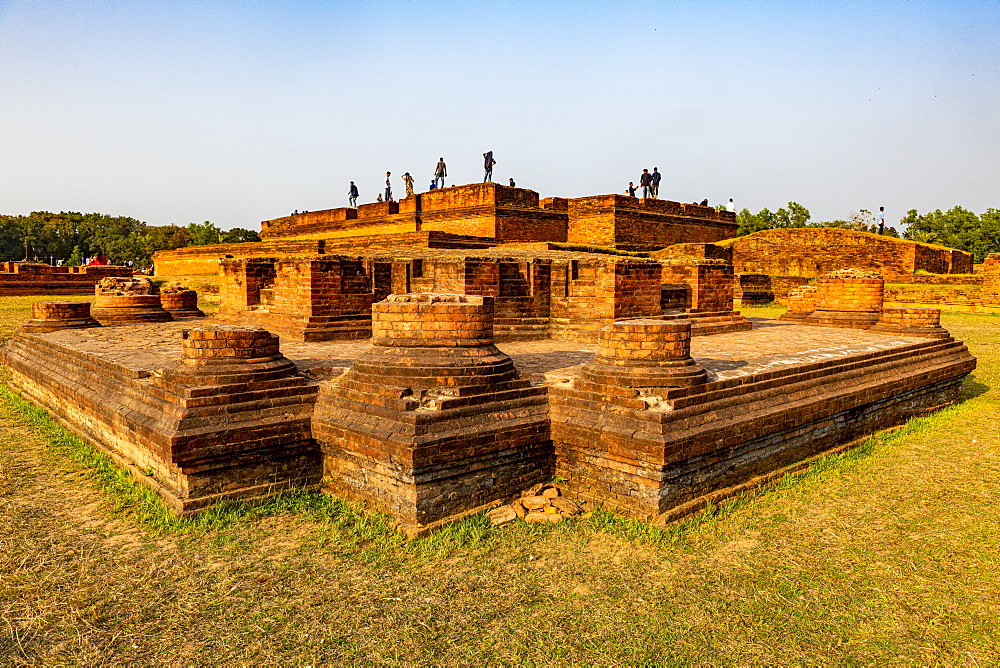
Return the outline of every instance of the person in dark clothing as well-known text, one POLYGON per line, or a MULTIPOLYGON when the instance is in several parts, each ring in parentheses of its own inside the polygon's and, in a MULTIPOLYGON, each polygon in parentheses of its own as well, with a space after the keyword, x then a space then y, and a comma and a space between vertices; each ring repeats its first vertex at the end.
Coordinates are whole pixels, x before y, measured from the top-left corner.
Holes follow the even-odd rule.
POLYGON ((651 190, 653 199, 658 197, 658 189, 661 179, 661 175, 658 171, 658 167, 654 167, 651 176, 651 190))
POLYGON ((700 204, 702 206, 708 206, 708 200, 707 198, 703 200, 702 201, 700 204))
POLYGON ((513 178, 509 178, 509 186, 512 187, 517 187, 513 178))
POLYGON ((633 182, 629 182, 626 192, 630 197, 636 197, 636 192, 637 188, 635 187, 633 182))
POLYGON ((349 194, 349 205, 352 209, 357 207, 357 200, 359 196, 359 192, 358 189, 353 181, 350 182, 348 196, 349 194))
POLYGON ((493 158, 493 151, 489 151, 483 154, 485 171, 484 182, 492 182, 492 169, 496 162, 493 158))
POLYGON ((437 180, 436 178, 430 183, 429 190, 431 190, 437 189, 437 180))
POLYGON ((643 192, 642 197, 645 198, 651 197, 652 193, 651 176, 648 169, 644 169, 640 177, 640 186, 643 192))

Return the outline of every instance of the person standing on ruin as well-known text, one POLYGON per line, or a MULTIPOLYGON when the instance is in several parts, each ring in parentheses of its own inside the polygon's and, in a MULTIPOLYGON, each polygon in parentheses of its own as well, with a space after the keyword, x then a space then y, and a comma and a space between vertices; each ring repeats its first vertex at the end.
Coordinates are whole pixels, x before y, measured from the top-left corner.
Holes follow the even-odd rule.
POLYGON ((727 206, 727 210, 730 212, 736 213, 735 205, 734 202, 733 198, 730 198, 727 206))
POLYGON ((514 180, 511 176, 511 178, 509 178, 509 186, 512 187, 516 187, 516 185, 514 180))
POLYGON ((492 182, 492 170, 496 162, 493 158, 493 151, 489 151, 483 154, 485 171, 484 182, 492 182))
POLYGON ((652 192, 651 187, 651 176, 648 169, 643 169, 640 179, 640 187, 642 188, 643 198, 651 197, 652 192))
POLYGON ((661 179, 661 175, 658 171, 658 167, 654 167, 651 176, 651 184, 650 182, 652 196, 654 199, 658 197, 658 189, 661 179))
POLYGON ((441 157, 435 168, 434 177, 434 183, 437 184, 440 180, 440 185, 435 187, 445 188, 445 178, 447 175, 447 169, 443 157, 441 157))
POLYGON ((353 181, 350 181, 349 190, 349 208, 357 208, 357 200, 359 196, 359 192, 357 187, 353 181))
POLYGON ((625 192, 631 197, 636 197, 636 192, 637 188, 635 186, 633 182, 629 182, 627 190, 625 192))
POLYGON ((884 231, 884 206, 879 208, 879 211, 876 216, 877 221, 878 225, 878 234, 882 235, 884 231))
POLYGON ((406 195, 408 197, 414 196, 413 178, 407 171, 402 178, 404 182, 406 195))
POLYGON ((389 202, 393 201, 392 198, 391 183, 390 179, 391 173, 387 171, 386 175, 385 186, 385 201, 389 202))

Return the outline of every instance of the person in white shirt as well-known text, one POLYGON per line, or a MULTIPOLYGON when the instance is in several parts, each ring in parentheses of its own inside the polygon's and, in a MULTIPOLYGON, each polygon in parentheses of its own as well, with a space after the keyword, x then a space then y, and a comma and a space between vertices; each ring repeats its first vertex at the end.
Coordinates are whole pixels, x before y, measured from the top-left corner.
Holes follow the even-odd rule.
POLYGON ((880 207, 878 212, 876 218, 878 225, 878 234, 882 236, 884 229, 884 207, 880 207))

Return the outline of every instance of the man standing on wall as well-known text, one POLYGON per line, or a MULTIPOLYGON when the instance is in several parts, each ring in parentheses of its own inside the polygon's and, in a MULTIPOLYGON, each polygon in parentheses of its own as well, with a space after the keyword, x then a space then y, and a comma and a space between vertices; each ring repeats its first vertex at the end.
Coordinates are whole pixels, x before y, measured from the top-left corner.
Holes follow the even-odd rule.
POLYGON ((643 194, 643 198, 647 198, 651 196, 651 176, 648 171, 648 169, 644 169, 640 177, 640 186, 642 189, 643 194))
POLYGON ((440 185, 435 187, 443 188, 445 185, 445 178, 447 174, 446 164, 442 156, 435 167, 434 178, 434 183, 437 184, 440 180, 440 185))
POLYGON ((413 196, 414 192, 413 185, 413 178, 407 171, 402 178, 404 182, 405 188, 406 196, 409 197, 413 196))
POLYGON ((357 208, 357 199, 359 196, 359 192, 354 182, 351 180, 349 188, 349 208, 357 208))
POLYGON ((387 171, 386 175, 385 188, 385 199, 384 201, 388 202, 392 201, 392 195, 390 178, 391 172, 387 171))
POLYGON ((485 171, 484 182, 492 182, 492 169, 496 162, 493 158, 493 151, 489 151, 483 154, 485 171))
POLYGON ((878 225, 878 234, 882 236, 884 229, 884 206, 879 208, 879 211, 876 216, 877 221, 878 225))
POLYGON ((658 167, 654 167, 651 176, 651 194, 654 199, 658 197, 658 189, 661 179, 661 175, 658 171, 658 167))

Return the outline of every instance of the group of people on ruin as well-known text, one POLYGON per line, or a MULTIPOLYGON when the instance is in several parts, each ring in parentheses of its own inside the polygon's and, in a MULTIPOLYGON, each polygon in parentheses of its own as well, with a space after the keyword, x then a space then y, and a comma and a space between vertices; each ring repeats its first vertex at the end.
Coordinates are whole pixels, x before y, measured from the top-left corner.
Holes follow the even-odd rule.
MULTIPOLYGON (((440 189, 445 187, 445 180, 448 175, 446 163, 442 155, 436 165, 428 190, 440 189)), ((497 161, 493 157, 493 151, 483 152, 484 166, 484 183, 492 182, 492 170, 497 161)), ((386 171, 384 192, 377 195, 376 202, 393 201, 393 196, 391 178, 391 172, 386 171)), ((350 181, 348 192, 349 207, 356 208, 360 194, 354 181, 350 181)), ((402 177, 407 198, 414 194, 414 180, 409 172, 405 172, 402 177)), ((509 177, 509 187, 516 187, 514 179, 509 177)))

